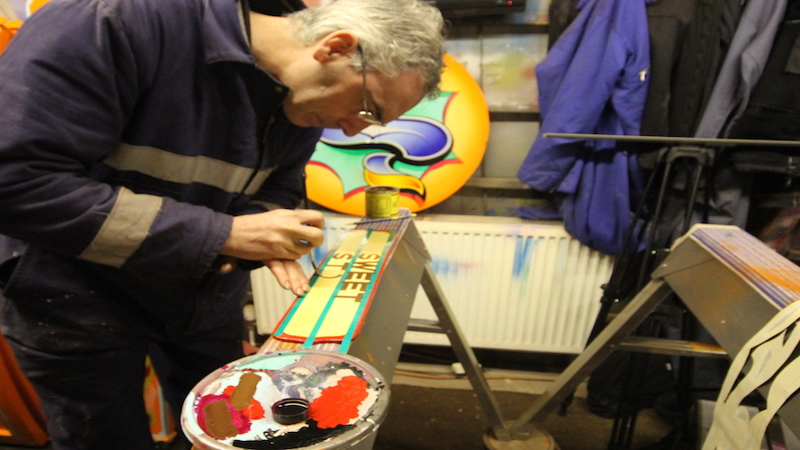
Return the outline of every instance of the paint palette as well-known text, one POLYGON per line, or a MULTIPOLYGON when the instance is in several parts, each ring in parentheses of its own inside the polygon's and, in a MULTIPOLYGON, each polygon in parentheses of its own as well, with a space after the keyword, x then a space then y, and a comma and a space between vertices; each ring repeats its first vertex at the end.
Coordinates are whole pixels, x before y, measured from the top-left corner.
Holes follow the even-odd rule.
POLYGON ((364 440, 373 439, 377 428, 384 419, 389 399, 389 392, 378 371, 364 362, 350 355, 316 350, 295 350, 245 357, 215 371, 198 383, 184 402, 181 420, 182 430, 197 449, 329 449, 348 448, 364 440), (301 399, 308 403, 307 419, 288 425, 278 423, 272 412, 272 406, 285 399, 301 399))

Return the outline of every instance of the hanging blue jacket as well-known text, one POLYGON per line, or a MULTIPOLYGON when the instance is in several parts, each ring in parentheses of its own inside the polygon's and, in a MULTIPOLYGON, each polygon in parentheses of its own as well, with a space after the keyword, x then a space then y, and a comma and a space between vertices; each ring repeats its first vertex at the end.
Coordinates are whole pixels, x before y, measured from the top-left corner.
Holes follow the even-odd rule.
MULTIPOLYGON (((622 250, 623 241, 642 189, 641 174, 636 163, 635 147, 610 140, 579 140, 541 137, 544 132, 625 135, 638 135, 649 81, 649 40, 645 4, 655 0, 583 0, 578 4, 579 14, 554 45, 544 60, 536 67, 542 122, 539 134, 526 157, 518 173, 518 178, 536 190, 553 194, 566 229, 581 242, 604 253, 617 254, 622 250)), ((521 218, 544 219, 542 210, 528 206, 519 210, 521 218)))

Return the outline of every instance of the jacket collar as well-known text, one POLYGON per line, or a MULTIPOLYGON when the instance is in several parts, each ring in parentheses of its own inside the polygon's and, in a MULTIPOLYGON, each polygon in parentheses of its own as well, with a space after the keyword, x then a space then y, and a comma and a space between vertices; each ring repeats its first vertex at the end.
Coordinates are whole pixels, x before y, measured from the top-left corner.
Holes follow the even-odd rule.
POLYGON ((204 0, 203 35, 206 62, 210 64, 223 61, 230 61, 256 64, 250 48, 244 28, 243 16, 249 13, 243 9, 241 2, 234 0, 204 0))

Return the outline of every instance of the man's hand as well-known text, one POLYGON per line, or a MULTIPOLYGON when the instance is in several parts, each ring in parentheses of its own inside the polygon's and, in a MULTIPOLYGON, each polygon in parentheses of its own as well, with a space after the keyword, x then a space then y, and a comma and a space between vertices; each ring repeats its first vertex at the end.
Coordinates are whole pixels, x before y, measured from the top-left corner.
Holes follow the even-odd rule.
POLYGON ((285 289, 290 290, 297 296, 301 296, 308 292, 310 288, 308 278, 297 261, 291 260, 276 260, 265 261, 265 265, 269 268, 281 286, 285 289))
POLYGON ((231 257, 219 268, 219 273, 224 274, 234 269, 236 258, 249 260, 262 261, 272 272, 282 287, 300 296, 309 290, 309 280, 296 260, 316 247, 322 244, 324 237, 321 229, 324 225, 324 218, 321 212, 309 210, 285 210, 281 209, 258 214, 237 216, 233 218, 233 224, 229 235, 219 254, 231 257))
POLYGON ((259 261, 278 260, 295 260, 310 252, 312 248, 322 244, 324 235, 321 229, 324 225, 324 218, 321 212, 310 210, 288 210, 281 209, 262 213, 249 215, 235 216, 230 233, 219 254, 242 259, 259 261))

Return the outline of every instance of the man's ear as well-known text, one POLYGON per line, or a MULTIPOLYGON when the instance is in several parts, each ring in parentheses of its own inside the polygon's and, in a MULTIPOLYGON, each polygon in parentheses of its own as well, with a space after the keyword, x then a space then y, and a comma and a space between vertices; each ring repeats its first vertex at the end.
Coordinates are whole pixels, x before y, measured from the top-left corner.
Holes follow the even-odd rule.
POLYGON ((316 44, 316 48, 314 52, 314 58, 318 61, 322 62, 334 60, 344 57, 348 57, 357 51, 358 45, 358 36, 352 32, 347 30, 338 30, 327 35, 316 44))

